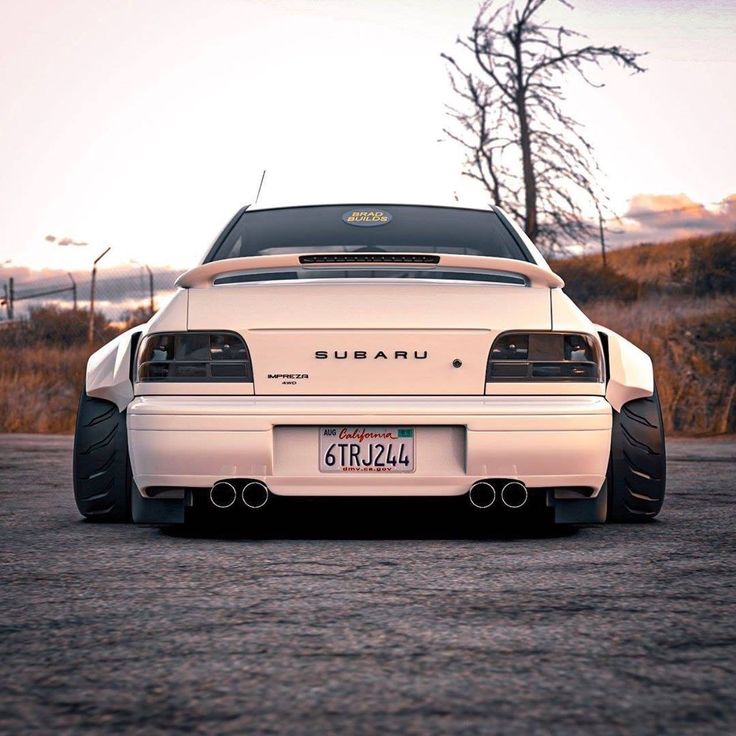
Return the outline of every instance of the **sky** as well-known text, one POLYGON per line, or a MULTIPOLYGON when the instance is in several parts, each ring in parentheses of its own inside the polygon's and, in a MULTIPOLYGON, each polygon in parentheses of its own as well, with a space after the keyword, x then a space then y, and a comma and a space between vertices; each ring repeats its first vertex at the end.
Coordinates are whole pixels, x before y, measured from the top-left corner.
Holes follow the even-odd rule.
MULTIPOLYGON (((469 30, 478 7, 475 0, 358 0, 347 1, 269 0, 0 0, 0 279, 13 268, 85 270, 103 249, 112 246, 101 266, 136 262, 183 269, 197 262, 232 214, 255 197, 262 170, 267 170, 260 204, 375 201, 487 205, 483 192, 461 174, 463 152, 441 132, 448 123, 445 106, 453 101, 441 52, 453 52, 456 36, 469 30), (88 245, 58 245, 63 237, 88 245)), ((579 0, 573 12, 550 0, 550 18, 588 34, 595 43, 618 43, 647 53, 645 74, 632 76, 611 67, 594 76, 606 86, 594 89, 576 80, 566 81, 569 111, 588 127, 615 212, 632 214, 619 241, 664 239, 694 232, 736 227, 736 197, 720 211, 715 204, 736 193, 736 83, 736 0, 579 0)))

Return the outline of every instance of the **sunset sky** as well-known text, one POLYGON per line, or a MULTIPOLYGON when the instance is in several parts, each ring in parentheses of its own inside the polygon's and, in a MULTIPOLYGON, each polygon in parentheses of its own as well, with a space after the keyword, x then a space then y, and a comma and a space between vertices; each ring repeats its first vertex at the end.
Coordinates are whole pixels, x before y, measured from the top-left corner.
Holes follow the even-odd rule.
MULTIPOLYGON (((108 244, 113 248, 104 261, 111 265, 132 260, 182 268, 195 263, 234 210, 253 199, 262 170, 267 169, 264 202, 395 201, 451 203, 456 191, 461 205, 484 206, 483 193, 461 175, 462 152, 456 144, 443 139, 444 105, 452 100, 440 51, 452 51, 455 37, 471 28, 477 0, 360 0, 333 2, 298 0, 3 0, 0 44, 0 265, 82 269, 108 244), (62 247, 44 239, 50 233, 90 244, 62 247)), ((568 83, 569 111, 588 126, 616 212, 646 213, 689 207, 686 211, 629 219, 630 239, 661 239, 698 230, 736 228, 736 200, 720 212, 714 204, 736 193, 736 42, 736 0, 580 0, 572 12, 550 1, 550 17, 586 33, 597 43, 618 43, 649 54, 644 61, 648 73, 632 77, 616 69, 605 69, 596 77, 607 86, 595 90, 574 79, 568 83)))

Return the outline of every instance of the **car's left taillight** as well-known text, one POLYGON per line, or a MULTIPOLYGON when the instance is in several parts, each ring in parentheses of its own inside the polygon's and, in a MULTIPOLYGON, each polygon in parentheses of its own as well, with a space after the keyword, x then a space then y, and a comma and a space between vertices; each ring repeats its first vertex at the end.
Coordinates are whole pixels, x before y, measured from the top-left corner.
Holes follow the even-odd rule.
POLYGON ((137 380, 141 382, 253 382, 253 376, 250 356, 244 340, 239 335, 229 332, 179 332, 152 334, 144 338, 138 352, 137 380))

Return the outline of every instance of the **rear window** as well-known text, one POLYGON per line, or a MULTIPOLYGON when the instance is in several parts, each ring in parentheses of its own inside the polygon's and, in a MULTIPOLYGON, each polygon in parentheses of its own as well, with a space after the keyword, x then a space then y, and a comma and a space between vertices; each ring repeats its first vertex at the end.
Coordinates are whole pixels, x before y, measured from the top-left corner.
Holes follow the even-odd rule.
POLYGON ((240 257, 294 253, 389 253, 396 252, 453 254, 500 257, 532 262, 530 255, 495 212, 455 208, 396 205, 331 205, 245 211, 230 231, 208 256, 208 261, 240 257))

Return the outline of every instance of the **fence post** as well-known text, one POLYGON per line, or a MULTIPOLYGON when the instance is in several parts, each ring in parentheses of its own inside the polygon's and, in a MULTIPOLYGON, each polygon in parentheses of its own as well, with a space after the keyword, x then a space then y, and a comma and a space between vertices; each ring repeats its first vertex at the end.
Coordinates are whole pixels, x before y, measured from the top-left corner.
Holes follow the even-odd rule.
POLYGON ((147 265, 146 266, 149 276, 150 305, 149 306, 150 316, 154 316, 153 315, 155 311, 154 292, 154 277, 152 269, 147 265))
POLYGON ((604 228, 604 224, 601 212, 599 211, 599 236, 601 248, 603 268, 604 270, 607 269, 606 250, 604 228))
POLYGON ((91 345, 94 341, 94 316, 95 300, 96 278, 96 273, 97 271, 96 260, 91 273, 90 292, 89 317, 88 332, 88 343, 91 345))
POLYGON ((72 273, 67 273, 72 283, 73 301, 73 308, 76 312, 78 308, 77 289, 77 285, 72 273))
POLYGON ((90 292, 90 307, 88 333, 88 342, 91 346, 94 341, 94 316, 95 294, 96 285, 97 263, 108 253, 111 248, 109 247, 99 255, 94 261, 91 275, 90 292))
POLYGON ((8 319, 11 320, 14 318, 14 301, 15 297, 14 288, 14 278, 9 276, 8 297, 8 319))

